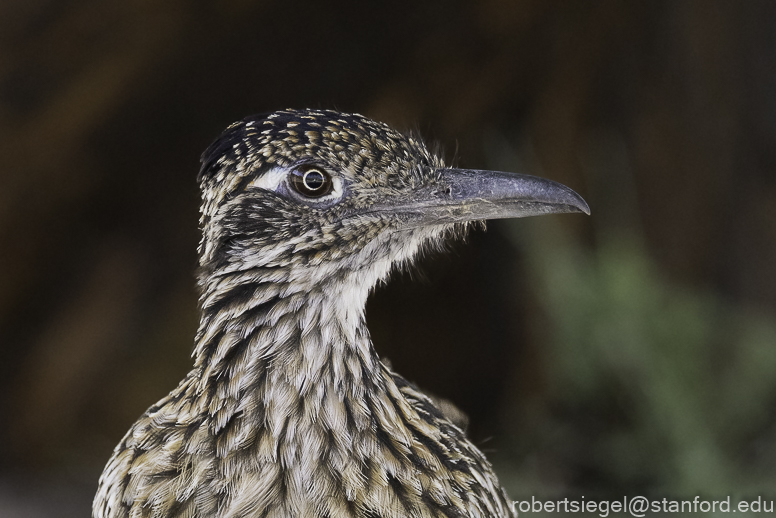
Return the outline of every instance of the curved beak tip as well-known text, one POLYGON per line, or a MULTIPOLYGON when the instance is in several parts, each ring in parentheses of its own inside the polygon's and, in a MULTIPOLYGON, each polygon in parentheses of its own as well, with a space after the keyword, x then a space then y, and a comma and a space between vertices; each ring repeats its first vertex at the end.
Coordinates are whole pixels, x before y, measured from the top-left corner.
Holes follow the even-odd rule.
POLYGON ((571 205, 574 210, 570 212, 580 212, 586 215, 591 215, 591 212, 589 206, 585 200, 579 195, 576 192, 572 191, 575 196, 575 203, 571 205))

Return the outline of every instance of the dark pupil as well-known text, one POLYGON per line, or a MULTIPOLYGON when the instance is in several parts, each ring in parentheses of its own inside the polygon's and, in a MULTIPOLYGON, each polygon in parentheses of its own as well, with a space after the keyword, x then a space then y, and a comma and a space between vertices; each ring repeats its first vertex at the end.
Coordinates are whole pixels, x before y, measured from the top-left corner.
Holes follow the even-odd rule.
POLYGON ((324 185, 325 180, 322 174, 318 171, 313 170, 308 172, 304 174, 303 181, 305 187, 312 191, 318 190, 324 185))

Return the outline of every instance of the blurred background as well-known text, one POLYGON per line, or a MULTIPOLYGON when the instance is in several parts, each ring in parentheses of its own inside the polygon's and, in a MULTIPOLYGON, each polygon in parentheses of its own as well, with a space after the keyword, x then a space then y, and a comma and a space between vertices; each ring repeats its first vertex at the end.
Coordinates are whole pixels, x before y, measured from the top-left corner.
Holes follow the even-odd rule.
POLYGON ((493 223, 444 255, 429 256, 371 296, 366 314, 376 347, 409 380, 456 403, 471 418, 470 436, 490 457, 513 498, 570 497, 774 495, 776 474, 776 3, 767 0, 725 1, 530 0, 346 2, 129 0, 4 0, 0 5, 0 477, 0 516, 25 518, 87 516, 100 472, 116 443, 139 414, 174 387, 188 370, 197 318, 195 281, 199 193, 195 180, 200 152, 231 122, 250 114, 288 107, 332 108, 364 114, 438 143, 458 166, 526 172, 563 182, 585 196, 593 216, 569 215, 493 223))

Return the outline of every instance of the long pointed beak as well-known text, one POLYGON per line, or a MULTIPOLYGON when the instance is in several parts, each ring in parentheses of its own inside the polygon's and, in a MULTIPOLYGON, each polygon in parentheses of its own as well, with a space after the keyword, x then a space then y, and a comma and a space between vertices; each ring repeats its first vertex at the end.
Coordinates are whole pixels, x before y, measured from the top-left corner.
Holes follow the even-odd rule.
POLYGON ((571 189, 557 182, 533 176, 511 173, 480 170, 456 169, 441 169, 437 171, 439 178, 433 185, 415 190, 400 199, 396 199, 381 209, 390 210, 404 221, 404 228, 482 220, 524 217, 557 213, 583 213, 589 215, 591 211, 583 198, 571 189))

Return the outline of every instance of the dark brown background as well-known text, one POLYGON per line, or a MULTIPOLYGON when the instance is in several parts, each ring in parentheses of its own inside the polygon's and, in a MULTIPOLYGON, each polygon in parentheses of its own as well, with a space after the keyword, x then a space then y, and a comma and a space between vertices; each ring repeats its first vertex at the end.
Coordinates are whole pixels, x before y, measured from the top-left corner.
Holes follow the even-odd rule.
POLYGON ((415 272, 398 276, 370 300, 367 313, 376 346, 409 379, 456 402, 472 418, 471 435, 489 454, 513 497, 645 494, 657 496, 772 494, 776 476, 776 68, 776 4, 768 0, 672 2, 506 0, 367 3, 363 2, 3 0, 0 11, 0 516, 85 516, 108 453, 138 414, 169 391, 186 372, 197 318, 195 286, 198 195, 195 179, 199 154, 227 124, 248 114, 289 107, 320 107, 359 112, 437 141, 460 166, 531 172, 566 183, 588 199, 594 216, 561 216, 496 224, 451 247, 453 254, 425 258, 415 272))

